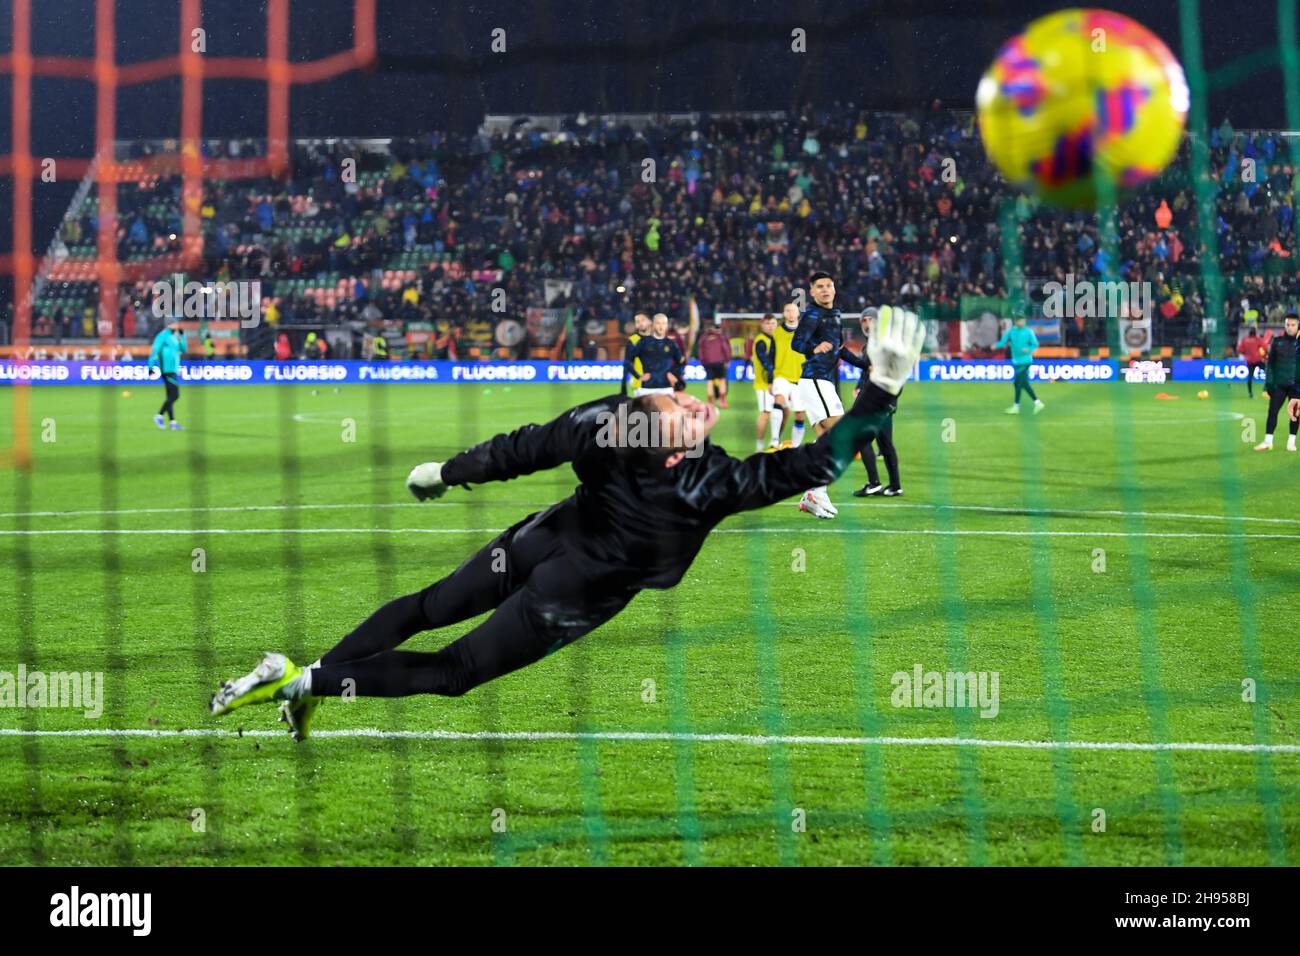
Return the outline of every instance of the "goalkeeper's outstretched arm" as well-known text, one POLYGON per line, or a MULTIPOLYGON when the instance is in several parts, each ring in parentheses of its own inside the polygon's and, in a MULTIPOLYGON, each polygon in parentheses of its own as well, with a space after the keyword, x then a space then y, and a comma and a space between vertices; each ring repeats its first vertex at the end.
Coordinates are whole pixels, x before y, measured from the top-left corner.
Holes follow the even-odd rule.
POLYGON ((599 412, 608 408, 611 399, 601 399, 570 409, 550 422, 542 425, 531 424, 496 436, 454 456, 446 462, 429 462, 417 466, 408 476, 407 487, 420 500, 440 497, 450 486, 509 480, 517 477, 552 468, 573 460, 574 456, 592 440, 599 412))

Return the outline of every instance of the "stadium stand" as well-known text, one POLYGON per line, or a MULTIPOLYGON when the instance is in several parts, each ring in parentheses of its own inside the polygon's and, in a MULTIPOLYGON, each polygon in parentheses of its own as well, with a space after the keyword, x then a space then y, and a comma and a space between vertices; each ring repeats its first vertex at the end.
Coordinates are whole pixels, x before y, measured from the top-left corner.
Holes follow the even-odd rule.
MULTIPOLYGON (((259 279, 264 321, 220 350, 270 359, 279 333, 287 332, 297 356, 309 331, 330 332, 334 358, 369 355, 374 334, 387 336, 391 354, 467 358, 544 356, 558 348, 615 350, 634 310, 685 316, 693 298, 703 316, 730 308, 775 312, 814 266, 835 272, 845 309, 901 298, 937 318, 963 318, 965 304, 1004 297, 997 208, 1010 193, 980 150, 972 114, 949 112, 902 116, 828 111, 801 117, 690 117, 645 124, 584 117, 468 135, 435 133, 418 140, 296 141, 284 178, 206 179, 201 211, 206 280, 259 279), (560 341, 521 332, 528 310, 567 309, 578 332, 560 341), (505 320, 516 322, 509 335, 497 331, 505 320)), ((1227 317, 1230 342, 1242 321, 1276 322, 1297 300, 1293 177, 1279 133, 1234 131, 1226 121, 1210 133, 1211 168, 1217 187, 1216 228, 1228 295, 1218 308, 1204 302, 1196 244, 1197 212, 1184 156, 1159 181, 1119 209, 1122 278, 1150 282, 1155 293, 1154 341, 1165 350, 1205 347, 1204 318, 1227 317), (1241 173, 1247 158, 1256 164, 1254 182, 1241 173)), ((32 329, 34 343, 97 338, 96 197, 93 189, 69 213, 40 276, 32 329)), ((182 182, 178 167, 157 161, 175 152, 173 143, 118 144, 118 159, 139 164, 118 179, 117 252, 121 262, 163 261, 180 251, 182 182)), ((1099 275, 1103 264, 1095 216, 1032 209, 1022 197, 1024 274, 1045 279, 1099 275)), ((120 289, 117 339, 145 339, 156 330, 148 275, 120 289)), ((203 158, 237 162, 265 155, 264 142, 205 141, 203 158)), ((1071 321, 1064 331, 1065 344, 1094 351, 1105 343, 1104 319, 1071 321)))

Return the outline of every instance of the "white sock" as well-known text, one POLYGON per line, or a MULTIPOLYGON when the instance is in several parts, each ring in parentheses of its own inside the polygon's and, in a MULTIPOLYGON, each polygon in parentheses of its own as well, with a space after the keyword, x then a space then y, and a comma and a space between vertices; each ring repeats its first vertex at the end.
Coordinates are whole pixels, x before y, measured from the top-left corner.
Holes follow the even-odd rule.
POLYGON ((1273 434, 1266 434, 1262 443, 1263 444, 1271 447, 1273 444, 1273 434))
POLYGON ((765 443, 763 437, 756 438, 756 450, 760 452, 764 451, 765 447, 765 443))
POLYGON ((796 421, 792 427, 792 447, 800 447, 804 435, 805 427, 805 423, 796 421))
POLYGON ((784 415, 782 408, 775 408, 770 414, 770 428, 771 442, 774 444, 779 441, 784 415))

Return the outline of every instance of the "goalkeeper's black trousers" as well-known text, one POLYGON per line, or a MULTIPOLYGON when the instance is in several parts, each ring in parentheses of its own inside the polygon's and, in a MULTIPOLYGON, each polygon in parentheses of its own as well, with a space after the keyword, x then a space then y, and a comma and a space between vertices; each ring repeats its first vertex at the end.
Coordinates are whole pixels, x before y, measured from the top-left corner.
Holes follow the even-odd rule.
POLYGON ((488 681, 532 663, 595 629, 623 609, 639 589, 593 585, 568 560, 564 540, 530 516, 497 537, 446 577, 421 591, 386 603, 324 655, 312 675, 311 695, 320 697, 345 695, 395 697, 417 694, 460 695, 488 681), (437 652, 398 651, 394 649, 416 633, 458 623, 490 610, 494 613, 466 634, 437 652))

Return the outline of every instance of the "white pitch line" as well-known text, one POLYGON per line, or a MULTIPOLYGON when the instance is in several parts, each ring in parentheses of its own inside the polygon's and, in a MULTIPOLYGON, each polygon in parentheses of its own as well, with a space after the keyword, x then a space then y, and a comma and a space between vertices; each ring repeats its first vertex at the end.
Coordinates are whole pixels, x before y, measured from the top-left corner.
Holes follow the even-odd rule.
POLYGON ((211 534, 218 535, 329 534, 459 534, 500 533, 501 528, 371 528, 253 528, 247 529, 231 528, 181 529, 170 528, 156 529, 98 529, 94 528, 76 529, 0 529, 0 536, 99 535, 192 535, 211 534))
MULTIPOLYGON (((827 527, 818 522, 797 528, 754 527, 713 529, 712 534, 798 534, 808 530, 821 534, 863 534, 911 536, 1077 537, 1090 538, 1243 539, 1300 540, 1300 533, 1278 533, 1266 532, 1247 534, 1227 532, 1147 532, 1076 530, 1027 530, 1005 529, 994 530, 910 528, 906 529, 827 527)), ((0 536, 188 535, 377 534, 500 534, 501 528, 309 528, 101 529, 0 529, 0 536)))
POLYGON ((1300 525, 1300 518, 1296 518, 1195 513, 1074 509, 1048 507, 1042 508, 1023 508, 1010 506, 950 505, 945 504, 891 502, 887 504, 856 501, 842 503, 836 507, 871 507, 883 509, 911 508, 918 509, 967 511, 1029 517, 1052 517, 1060 515, 1075 517, 1134 517, 1164 519, 1187 520, 1239 521, 1300 525))
POLYGON ((276 505, 249 505, 229 506, 150 508, 114 509, 70 511, 43 511, 0 513, 0 518, 39 517, 73 518, 87 516, 154 514, 173 514, 207 512, 267 512, 339 509, 363 509, 421 507, 426 505, 443 506, 462 504, 455 502, 424 502, 412 501, 406 502, 365 504, 360 503, 276 505))
MULTIPOLYGON (((1262 532, 1258 533, 1206 532, 1146 532, 1075 530, 966 529, 907 528, 903 529, 873 528, 822 527, 820 520, 816 529, 818 533, 852 534, 965 536, 1032 537, 1083 537, 1152 538, 1271 539, 1300 539, 1300 533, 1262 532)), ((756 527, 752 528, 717 528, 711 533, 724 534, 769 533, 795 534, 805 529, 756 527)))
MULTIPOLYGON (((583 732, 557 731, 410 731, 357 728, 313 732, 312 738, 348 738, 470 741, 593 741, 730 743, 754 745, 977 747, 1046 750, 1239 752, 1244 753, 1300 753, 1300 745, 1202 742, 1060 741, 940 737, 835 736, 613 731, 583 732)), ((0 728, 0 737, 99 738, 135 737, 150 738, 213 737, 237 738, 241 736, 288 738, 285 731, 256 730, 236 731, 213 729, 129 729, 33 730, 0 728)))
MULTIPOLYGON (((0 518, 52 517, 61 518, 116 515, 263 512, 350 509, 360 511, 376 509, 450 507, 463 507, 469 504, 521 508, 546 508, 555 502, 522 502, 507 500, 483 502, 451 501, 365 503, 361 502, 322 504, 317 503, 258 505, 112 509, 14 512, 0 513, 0 518)), ((891 509, 913 509, 965 511, 1025 517, 1052 517, 1056 516, 1125 518, 1132 517, 1179 520, 1230 521, 1300 525, 1300 518, 1176 512, 1039 508, 1008 506, 963 505, 892 501, 887 504, 877 502, 843 501, 838 507, 891 509)))

